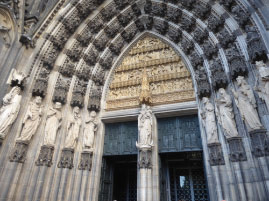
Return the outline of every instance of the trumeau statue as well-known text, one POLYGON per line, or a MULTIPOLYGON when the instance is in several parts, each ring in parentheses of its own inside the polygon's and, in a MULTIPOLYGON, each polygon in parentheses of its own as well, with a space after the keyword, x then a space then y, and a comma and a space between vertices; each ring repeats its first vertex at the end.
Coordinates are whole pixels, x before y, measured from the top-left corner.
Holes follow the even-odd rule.
POLYGON ((29 107, 24 118, 23 123, 21 134, 17 139, 19 141, 29 142, 36 131, 40 123, 42 114, 42 107, 41 102, 42 104, 42 99, 40 96, 36 96, 38 97, 35 97, 34 101, 31 102, 29 107))
POLYGON ((84 133, 83 142, 83 149, 88 149, 92 150, 94 145, 95 134, 97 130, 96 112, 95 111, 91 111, 89 116, 88 120, 85 121, 84 133))
POLYGON ((236 104, 239 109, 240 112, 243 119, 247 125, 247 126, 250 131, 260 129, 264 128, 263 127, 260 121, 256 108, 256 101, 252 90, 245 80, 243 76, 238 76, 236 80, 237 80, 238 87, 239 87, 237 91, 232 90, 232 91, 234 95, 236 104))
POLYGON ((68 122, 67 131, 67 135, 65 140, 65 144, 64 147, 66 148, 75 149, 76 145, 76 143, 78 140, 80 130, 81 122, 80 110, 79 107, 75 106, 73 110, 73 114, 72 119, 68 122))
POLYGON ((218 120, 224 131, 224 134, 227 139, 235 137, 239 137, 239 136, 234 118, 234 115, 233 110, 231 97, 226 93, 225 89, 221 88, 219 90, 219 98, 216 99, 216 113, 218 120))
POLYGON ((203 122, 207 135, 207 144, 210 144, 219 143, 218 136, 217 127, 215 117, 214 107, 207 97, 203 97, 202 101, 203 103, 203 105, 201 115, 203 122))
POLYGON ((266 67, 266 64, 263 63, 263 61, 258 61, 260 62, 256 62, 256 66, 258 70, 258 75, 259 77, 256 83, 255 89, 257 92, 260 98, 264 101, 265 101, 266 105, 269 111, 269 67, 266 67))
POLYGON ((19 87, 15 86, 16 87, 13 87, 9 93, 4 96, 3 101, 3 105, 0 110, 0 137, 3 138, 6 136, 9 128, 14 122, 17 117, 18 114, 20 109, 20 105, 22 97, 20 94, 21 93, 21 89, 19 87))
POLYGON ((151 147, 153 146, 152 135, 153 116, 152 112, 150 108, 150 107, 145 104, 142 104, 142 108, 139 116, 138 117, 138 122, 139 138, 139 142, 137 143, 137 147, 151 147))
POLYGON ((56 102, 54 106, 55 107, 51 107, 48 112, 47 117, 45 129, 44 145, 53 146, 55 145, 55 141, 57 133, 60 127, 61 127, 62 115, 61 111, 62 105, 60 102, 56 102))

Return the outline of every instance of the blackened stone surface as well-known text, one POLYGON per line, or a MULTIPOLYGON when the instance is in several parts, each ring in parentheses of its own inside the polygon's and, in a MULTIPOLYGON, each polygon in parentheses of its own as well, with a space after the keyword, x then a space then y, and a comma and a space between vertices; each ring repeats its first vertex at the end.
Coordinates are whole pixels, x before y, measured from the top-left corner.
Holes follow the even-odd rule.
POLYGON ((21 141, 17 141, 15 145, 9 158, 11 163, 12 162, 24 163, 25 159, 26 161, 26 156, 28 148, 28 142, 21 141))
POLYGON ((36 162, 35 162, 37 166, 45 166, 49 167, 53 164, 52 162, 54 150, 54 146, 50 146, 45 145, 41 146, 40 152, 38 158, 36 162))
POLYGON ((63 149, 62 150, 60 160, 58 163, 58 168, 65 168, 72 169, 73 167, 74 149, 73 151, 73 149, 65 148, 63 149))
POLYGON ((208 145, 209 153, 209 162, 211 166, 213 166, 224 165, 225 163, 223 155, 222 148, 220 143, 216 143, 214 144, 210 144, 208 145))
POLYGON ((232 138, 227 140, 229 145, 230 152, 229 156, 230 154, 230 159, 233 163, 234 162, 246 161, 247 159, 246 153, 243 145, 242 138, 238 137, 240 138, 232 138))

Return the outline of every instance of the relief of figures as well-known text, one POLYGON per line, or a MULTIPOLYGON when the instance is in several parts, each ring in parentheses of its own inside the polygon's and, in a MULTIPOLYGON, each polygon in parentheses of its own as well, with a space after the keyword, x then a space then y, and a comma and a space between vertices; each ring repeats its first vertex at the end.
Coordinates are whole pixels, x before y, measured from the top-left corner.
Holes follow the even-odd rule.
POLYGON ((234 117, 234 115, 231 97, 226 93, 225 89, 221 88, 219 90, 219 96, 216 100, 216 114, 218 121, 223 129, 225 137, 228 139, 235 137, 239 137, 234 117))
POLYGON ((40 123, 42 114, 42 107, 41 102, 42 104, 42 99, 40 96, 36 96, 38 97, 35 97, 34 101, 30 102, 30 106, 29 106, 23 121, 22 130, 20 135, 17 139, 17 141, 20 141, 29 142, 34 134, 35 134, 40 123))
POLYGON ((83 149, 87 149, 92 150, 94 146, 94 144, 95 134, 97 130, 97 126, 96 113, 95 111, 91 111, 89 117, 85 122, 84 132, 83 141, 83 149))
POLYGON ((238 76, 236 80, 237 80, 238 89, 237 91, 233 90, 232 91, 234 95, 236 104, 239 109, 240 112, 243 119, 247 125, 247 126, 250 131, 260 129, 264 128, 263 127, 260 121, 256 108, 257 107, 255 98, 252 90, 248 84, 247 83, 243 76, 238 76))
POLYGON ((266 105, 268 110, 269 110, 269 67, 265 66, 267 65, 262 62, 264 61, 258 61, 260 62, 256 62, 256 66, 258 70, 258 79, 257 81, 254 89, 256 90, 260 98, 264 101, 266 105))
POLYGON ((215 116, 215 110, 213 105, 209 100, 207 97, 203 97, 202 101, 203 105, 201 113, 202 121, 206 131, 207 139, 207 144, 210 144, 219 143, 218 136, 216 121, 215 116))
POLYGON ((73 108, 73 115, 71 119, 72 120, 69 120, 67 128, 67 135, 65 141, 64 147, 66 148, 75 149, 76 145, 76 144, 78 140, 81 124, 81 118, 79 106, 78 108, 77 106, 73 108))
POLYGON ((45 128, 45 132, 44 143, 42 144, 49 146, 54 146, 58 130, 59 130, 61 126, 62 116, 61 110, 62 106, 63 105, 59 102, 56 102, 54 106, 55 107, 51 107, 48 112, 47 117, 45 128))
POLYGON ((3 105, 0 110, 0 137, 4 139, 7 134, 8 130, 12 124, 13 124, 17 117, 20 109, 20 105, 22 97, 20 94, 21 93, 21 89, 19 87, 15 86, 16 87, 13 87, 9 93, 4 96, 3 101, 3 105))

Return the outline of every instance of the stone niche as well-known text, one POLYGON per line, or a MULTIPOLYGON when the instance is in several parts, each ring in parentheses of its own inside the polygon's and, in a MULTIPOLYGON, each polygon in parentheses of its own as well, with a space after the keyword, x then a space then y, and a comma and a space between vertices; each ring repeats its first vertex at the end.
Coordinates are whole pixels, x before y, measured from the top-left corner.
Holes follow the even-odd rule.
POLYGON ((120 65, 115 70, 113 79, 108 92, 106 110, 113 110, 133 108, 139 107, 139 96, 141 88, 143 70, 146 69, 147 74, 150 84, 150 88, 152 96, 152 105, 159 105, 182 102, 191 101, 195 100, 194 90, 192 80, 190 73, 180 58, 173 49, 159 39, 151 37, 146 37, 138 41, 124 58, 120 65))

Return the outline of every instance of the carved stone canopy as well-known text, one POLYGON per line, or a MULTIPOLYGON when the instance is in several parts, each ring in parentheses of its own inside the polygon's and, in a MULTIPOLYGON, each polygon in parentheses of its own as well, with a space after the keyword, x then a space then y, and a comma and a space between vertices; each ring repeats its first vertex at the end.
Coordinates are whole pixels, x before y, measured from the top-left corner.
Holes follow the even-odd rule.
POLYGON ((140 104, 145 104, 150 105, 152 103, 151 96, 150 87, 147 74, 146 69, 144 69, 143 72, 142 81, 141 90, 140 94, 139 99, 140 104))

